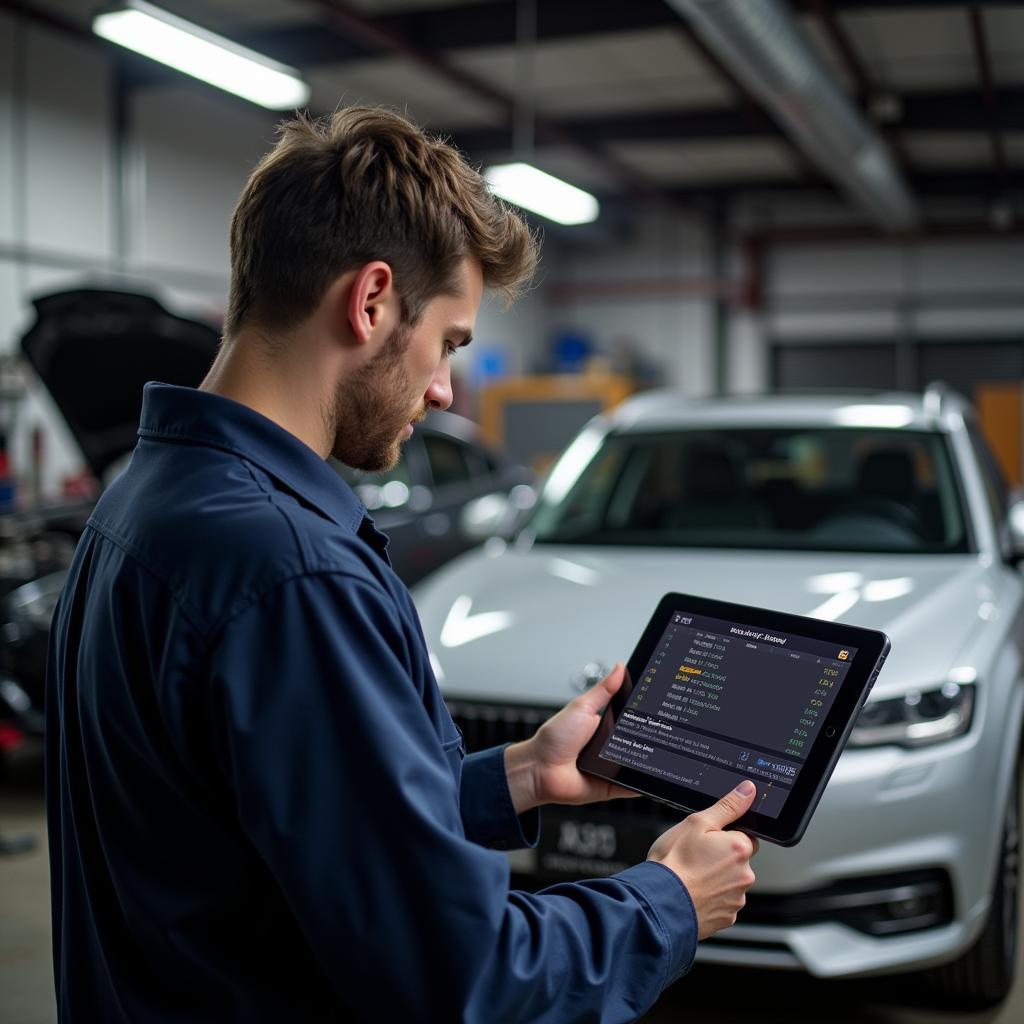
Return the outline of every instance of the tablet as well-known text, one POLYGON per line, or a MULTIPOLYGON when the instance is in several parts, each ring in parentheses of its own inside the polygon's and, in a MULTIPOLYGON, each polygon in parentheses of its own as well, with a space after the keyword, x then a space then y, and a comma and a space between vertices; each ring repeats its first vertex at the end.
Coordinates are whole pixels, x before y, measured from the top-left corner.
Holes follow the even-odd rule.
POLYGON ((625 682, 607 709, 595 734, 578 758, 580 769, 690 812, 705 809, 747 777, 758 786, 754 806, 733 827, 782 845, 794 845, 802 836, 891 645, 882 632, 752 607, 674 593, 663 597, 627 665, 625 682))

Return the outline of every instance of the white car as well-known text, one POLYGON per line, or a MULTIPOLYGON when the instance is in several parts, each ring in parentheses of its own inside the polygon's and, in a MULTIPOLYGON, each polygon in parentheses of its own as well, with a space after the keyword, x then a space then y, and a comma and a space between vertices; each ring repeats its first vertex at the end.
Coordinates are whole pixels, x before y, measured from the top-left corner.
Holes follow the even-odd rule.
MULTIPOLYGON (((1013 980, 1018 928, 1020 768, 1024 706, 1024 504, 1013 504, 963 398, 935 387, 926 393, 690 401, 675 393, 648 393, 589 423, 554 466, 531 516, 509 543, 496 540, 448 565, 414 591, 438 681, 472 749, 526 736, 555 709, 629 655, 662 594, 673 590, 883 629, 892 639, 892 652, 802 842, 789 850, 763 843, 756 862, 758 880, 736 925, 699 948, 702 961, 800 969, 825 978, 935 968, 928 977, 963 1004, 990 1004, 1004 997, 1013 980)), ((540 848, 512 855, 518 883, 533 884, 616 871, 644 857, 651 841, 674 819, 665 806, 639 799, 585 808, 547 808, 540 848)))

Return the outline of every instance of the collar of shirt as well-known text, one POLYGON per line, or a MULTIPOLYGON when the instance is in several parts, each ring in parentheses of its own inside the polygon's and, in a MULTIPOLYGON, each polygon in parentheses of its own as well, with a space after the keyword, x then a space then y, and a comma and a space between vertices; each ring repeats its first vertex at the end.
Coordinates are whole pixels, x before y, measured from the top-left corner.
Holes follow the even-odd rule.
POLYGON ((377 530, 365 507, 338 473, 314 451, 292 434, 247 406, 216 394, 195 389, 152 382, 145 385, 138 435, 142 438, 211 446, 232 452, 252 462, 331 521, 354 532, 386 559, 387 537, 377 530))

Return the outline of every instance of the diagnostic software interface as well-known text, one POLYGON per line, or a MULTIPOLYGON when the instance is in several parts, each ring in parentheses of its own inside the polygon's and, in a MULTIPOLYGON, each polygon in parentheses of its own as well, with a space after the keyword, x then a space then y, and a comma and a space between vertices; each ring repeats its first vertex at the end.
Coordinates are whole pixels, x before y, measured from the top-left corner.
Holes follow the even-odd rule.
POLYGON ((858 650, 839 647, 798 635, 779 633, 710 617, 675 612, 600 754, 605 759, 719 798, 748 776, 757 783, 759 796, 752 810, 775 818, 779 815, 858 650))

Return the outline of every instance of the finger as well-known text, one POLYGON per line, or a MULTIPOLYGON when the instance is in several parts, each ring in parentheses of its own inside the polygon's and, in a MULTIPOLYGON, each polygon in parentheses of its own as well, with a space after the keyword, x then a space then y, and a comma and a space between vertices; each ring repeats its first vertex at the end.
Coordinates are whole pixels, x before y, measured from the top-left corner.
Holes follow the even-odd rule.
POLYGON ((625 671, 623 663, 617 661, 616 664, 604 679, 577 699, 588 711, 596 714, 601 712, 614 694, 618 691, 624 681, 625 671))
POLYGON ((721 829, 743 815, 752 805, 756 792, 755 784, 749 780, 743 780, 738 787, 724 796, 715 804, 699 813, 699 817, 711 829, 721 829))
POLYGON ((610 784, 609 791, 609 799, 628 798, 633 798, 643 796, 640 792, 622 787, 614 784, 610 784))

